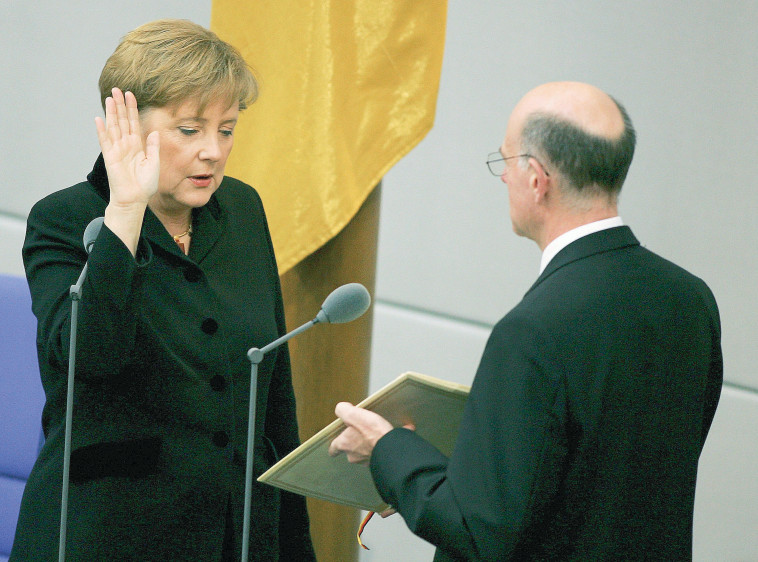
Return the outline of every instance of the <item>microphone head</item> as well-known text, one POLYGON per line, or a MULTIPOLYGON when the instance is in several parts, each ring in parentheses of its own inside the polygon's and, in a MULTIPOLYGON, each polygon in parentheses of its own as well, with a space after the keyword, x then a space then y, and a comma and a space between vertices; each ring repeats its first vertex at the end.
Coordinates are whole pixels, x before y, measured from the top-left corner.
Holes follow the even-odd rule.
POLYGON ((99 217, 92 220, 85 229, 83 237, 83 244, 87 253, 89 254, 102 227, 104 221, 104 217, 99 217))
POLYGON ((323 303, 320 311, 313 323, 344 323, 352 321, 364 314, 370 306, 371 300, 368 290, 362 285, 358 283, 349 283, 339 287, 329 294, 323 303))

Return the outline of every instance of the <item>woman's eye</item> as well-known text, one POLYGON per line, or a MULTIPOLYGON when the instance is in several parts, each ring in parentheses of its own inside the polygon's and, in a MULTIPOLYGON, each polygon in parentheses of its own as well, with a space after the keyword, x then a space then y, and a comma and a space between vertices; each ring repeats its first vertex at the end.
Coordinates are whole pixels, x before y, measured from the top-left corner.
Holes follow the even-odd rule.
POLYGON ((228 137, 231 137, 233 133, 233 130, 223 129, 221 130, 220 131, 221 135, 228 137))
POLYGON ((189 128, 179 127, 179 131, 183 134, 189 136, 196 134, 198 131, 195 129, 189 128))

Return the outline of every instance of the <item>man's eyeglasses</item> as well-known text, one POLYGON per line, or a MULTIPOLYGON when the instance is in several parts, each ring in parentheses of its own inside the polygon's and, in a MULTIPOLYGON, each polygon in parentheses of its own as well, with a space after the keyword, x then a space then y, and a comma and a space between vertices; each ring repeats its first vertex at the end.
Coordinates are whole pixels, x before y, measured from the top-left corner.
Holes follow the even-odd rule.
POLYGON ((494 176, 501 177, 505 171, 506 167, 506 161, 510 159, 526 157, 527 158, 535 158, 545 172, 546 177, 550 175, 541 163, 532 155, 528 153, 505 157, 499 152, 493 152, 488 155, 487 164, 489 170, 494 176))

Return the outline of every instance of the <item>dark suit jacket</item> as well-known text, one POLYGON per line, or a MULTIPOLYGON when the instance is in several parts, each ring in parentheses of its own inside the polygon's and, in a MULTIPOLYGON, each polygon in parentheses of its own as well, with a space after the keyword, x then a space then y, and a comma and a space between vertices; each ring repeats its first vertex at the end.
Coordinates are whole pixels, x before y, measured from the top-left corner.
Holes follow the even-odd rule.
MULTIPOLYGON (((251 187, 227 177, 206 206, 194 210, 194 233, 189 255, 185 257, 152 212, 146 212, 137 260, 105 225, 90 254, 80 307, 74 406, 67 551, 69 560, 219 560, 228 519, 239 541, 242 530, 250 366, 246 353, 250 347, 262 347, 286 331, 278 274, 261 200, 251 187)), ((46 441, 28 481, 22 504, 12 560, 57 560, 70 317, 69 293, 87 259, 82 246, 82 233, 90 220, 103 215, 110 192, 101 156, 87 181, 48 196, 34 206, 30 214, 23 255, 38 323, 39 363, 47 400, 42 417, 46 441)), ((255 477, 299 443, 288 352, 286 346, 268 354, 259 367, 256 416, 255 477)), ((250 556, 256 560, 314 560, 303 498, 256 483, 253 492, 250 556)))
POLYGON ((412 531, 438 546, 438 559, 495 560, 681 560, 691 558, 693 507, 698 459, 718 402, 722 380, 719 315, 713 295, 701 280, 641 247, 629 228, 620 227, 585 236, 559 252, 519 304, 496 325, 487 344, 467 403, 457 444, 449 460, 409 430, 395 429, 379 441, 371 458, 371 470, 382 497, 401 512, 412 531))

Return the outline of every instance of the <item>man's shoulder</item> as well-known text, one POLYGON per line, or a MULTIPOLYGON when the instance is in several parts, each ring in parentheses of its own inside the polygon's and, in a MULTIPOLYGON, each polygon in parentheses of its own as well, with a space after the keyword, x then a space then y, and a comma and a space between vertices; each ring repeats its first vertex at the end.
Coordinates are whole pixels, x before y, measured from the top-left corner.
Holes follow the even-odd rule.
POLYGON ((638 243, 605 248, 597 252, 588 252, 572 260, 568 260, 539 279, 512 312, 514 317, 526 316, 551 325, 561 322, 561 318, 573 318, 577 321, 589 313, 596 314, 598 320, 602 320, 602 310, 633 307, 635 303, 645 303, 680 302, 682 306, 704 305, 710 309, 716 310, 715 299, 712 292, 704 280, 681 266, 638 243))
POLYGON ((660 283, 660 289, 664 290, 668 284, 675 285, 681 287, 688 287, 700 292, 704 291, 712 296, 711 290, 703 279, 691 271, 669 259, 643 246, 638 249, 639 260, 638 264, 645 264, 645 270, 658 279, 660 283))

